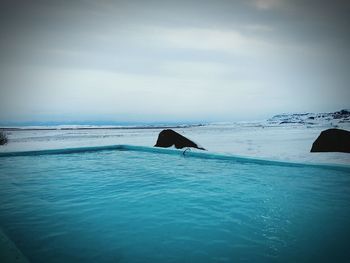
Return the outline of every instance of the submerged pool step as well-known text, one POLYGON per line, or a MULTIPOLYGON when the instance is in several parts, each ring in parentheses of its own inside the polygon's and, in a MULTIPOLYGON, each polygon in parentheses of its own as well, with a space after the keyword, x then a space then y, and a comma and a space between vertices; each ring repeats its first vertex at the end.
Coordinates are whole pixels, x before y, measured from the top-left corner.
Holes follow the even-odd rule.
POLYGON ((141 146, 129 145, 109 145, 105 146, 96 146, 86 147, 66 148, 58 149, 38 150, 26 151, 4 152, 0 152, 0 157, 30 156, 43 155, 68 154, 88 152, 105 151, 117 150, 120 151, 136 151, 154 153, 169 154, 180 155, 186 157, 194 157, 198 158, 222 160, 240 162, 251 163, 265 165, 274 165, 285 166, 302 167, 307 166, 340 170, 350 172, 350 165, 323 164, 311 163, 303 163, 283 161, 255 158, 233 155, 213 153, 195 150, 191 150, 191 148, 179 149, 141 146))
POLYGON ((29 262, 22 253, 12 241, 5 234, 1 228, 0 229, 0 262, 5 263, 29 263, 29 262))

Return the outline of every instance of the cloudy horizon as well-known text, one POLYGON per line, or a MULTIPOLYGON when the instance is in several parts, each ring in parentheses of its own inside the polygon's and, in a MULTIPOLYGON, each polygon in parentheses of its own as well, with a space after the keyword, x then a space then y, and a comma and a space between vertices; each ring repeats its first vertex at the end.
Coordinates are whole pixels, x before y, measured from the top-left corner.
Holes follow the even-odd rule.
POLYGON ((336 1, 250 0, 246 1, 153 1, 6 1, 2 4, 0 30, 1 37, 0 48, 0 121, 54 121, 105 120, 127 122, 190 121, 226 121, 260 119, 282 112, 325 112, 349 108, 350 55, 348 51, 350 44, 349 2, 336 1))

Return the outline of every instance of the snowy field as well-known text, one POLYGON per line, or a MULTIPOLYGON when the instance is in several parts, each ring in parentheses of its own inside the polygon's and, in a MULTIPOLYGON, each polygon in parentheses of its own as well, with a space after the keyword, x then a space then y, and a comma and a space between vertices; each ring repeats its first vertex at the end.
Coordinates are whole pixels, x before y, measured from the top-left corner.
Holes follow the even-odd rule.
MULTIPOLYGON (((327 121, 314 123, 277 121, 272 118, 268 121, 251 123, 231 123, 211 124, 200 126, 179 127, 173 129, 204 147, 210 152, 285 161, 309 163, 322 163, 350 165, 350 153, 310 153, 311 146, 322 130, 335 127, 350 130, 349 122, 336 121, 327 121)), ((76 129, 80 127, 55 126, 57 127, 47 127, 51 130, 41 130, 36 127, 31 129, 5 130, 9 140, 7 145, 1 146, 0 151, 19 151, 49 149, 66 148, 89 146, 98 146, 120 144, 125 144, 145 146, 153 146, 156 142, 159 132, 164 128, 143 128, 111 129, 111 127, 97 127, 100 129, 76 129), (73 128, 68 130, 64 128, 73 128)))

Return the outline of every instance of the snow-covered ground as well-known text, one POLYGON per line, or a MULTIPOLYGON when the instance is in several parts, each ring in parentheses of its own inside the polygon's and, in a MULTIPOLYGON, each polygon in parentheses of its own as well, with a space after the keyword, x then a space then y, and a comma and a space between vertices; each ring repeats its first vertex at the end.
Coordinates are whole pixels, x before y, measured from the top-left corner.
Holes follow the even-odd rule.
MULTIPOLYGON (((286 161, 314 163, 325 163, 350 165, 350 153, 310 153, 311 146, 322 130, 335 127, 350 130, 350 123, 346 114, 342 116, 332 115, 300 114, 294 115, 278 115, 266 121, 258 122, 223 123, 210 124, 201 126, 178 127, 173 129, 196 142, 211 152, 286 161)), ((154 146, 161 128, 153 128, 141 129, 137 128, 119 129, 112 129, 108 126, 104 129, 60 129, 47 130, 32 129, 20 130, 7 130, 6 133, 9 140, 8 144, 0 147, 0 151, 18 151, 65 148, 89 146, 97 146, 119 144, 125 144, 145 146, 154 146)))

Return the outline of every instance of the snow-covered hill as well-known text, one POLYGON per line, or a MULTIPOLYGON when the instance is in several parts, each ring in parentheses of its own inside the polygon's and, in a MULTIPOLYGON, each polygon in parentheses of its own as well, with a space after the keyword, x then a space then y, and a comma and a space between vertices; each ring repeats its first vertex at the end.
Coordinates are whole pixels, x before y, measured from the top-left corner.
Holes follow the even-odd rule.
POLYGON ((331 127, 345 126, 342 124, 350 124, 350 110, 344 109, 339 111, 327 113, 304 113, 282 114, 276 115, 266 121, 268 125, 287 125, 289 124, 300 125, 333 126, 331 127))

